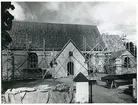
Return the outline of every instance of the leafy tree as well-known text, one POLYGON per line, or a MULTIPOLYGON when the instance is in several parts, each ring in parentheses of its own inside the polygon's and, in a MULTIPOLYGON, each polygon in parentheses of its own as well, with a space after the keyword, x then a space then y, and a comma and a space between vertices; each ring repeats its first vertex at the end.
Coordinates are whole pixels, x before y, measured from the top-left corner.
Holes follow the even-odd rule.
POLYGON ((1 2, 1 37, 2 41, 1 39, 2 43, 2 50, 7 48, 10 42, 11 44, 12 40, 12 39, 8 32, 10 29, 11 31, 12 25, 12 21, 14 18, 14 16, 10 14, 8 10, 10 9, 14 10, 16 8, 10 3, 12 2, 1 2))

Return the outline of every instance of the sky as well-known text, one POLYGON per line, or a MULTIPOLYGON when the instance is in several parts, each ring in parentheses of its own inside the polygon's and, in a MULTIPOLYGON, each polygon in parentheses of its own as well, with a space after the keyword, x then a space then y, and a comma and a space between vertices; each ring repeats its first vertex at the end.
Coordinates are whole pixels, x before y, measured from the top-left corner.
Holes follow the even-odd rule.
POLYGON ((134 2, 13 2, 11 3, 15 6, 15 10, 10 10, 10 13, 14 15, 14 20, 23 21, 28 21, 48 23, 58 23, 77 24, 82 24, 95 25, 98 27, 99 31, 101 34, 104 33, 111 35, 118 35, 123 36, 121 35, 126 35, 129 40, 134 42, 136 44, 137 35, 136 32, 136 3, 134 2))

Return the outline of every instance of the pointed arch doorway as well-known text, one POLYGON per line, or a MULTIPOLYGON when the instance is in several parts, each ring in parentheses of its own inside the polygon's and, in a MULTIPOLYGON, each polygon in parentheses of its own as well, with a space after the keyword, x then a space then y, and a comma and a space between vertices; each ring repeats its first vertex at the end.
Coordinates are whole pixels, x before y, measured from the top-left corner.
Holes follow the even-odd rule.
POLYGON ((74 75, 74 63, 72 62, 68 62, 67 67, 67 72, 68 70, 67 75, 67 76, 72 75, 74 75))

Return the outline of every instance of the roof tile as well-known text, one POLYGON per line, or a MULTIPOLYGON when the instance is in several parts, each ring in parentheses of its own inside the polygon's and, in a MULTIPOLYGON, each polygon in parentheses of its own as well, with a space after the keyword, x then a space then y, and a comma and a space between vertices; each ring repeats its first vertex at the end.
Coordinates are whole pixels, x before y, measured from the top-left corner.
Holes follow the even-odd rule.
MULTIPOLYGON (((86 37, 86 41, 88 45, 92 48, 97 44, 98 37, 100 38, 99 42, 102 46, 104 49, 104 43, 96 26, 90 25, 86 25, 68 24, 50 23, 45 23, 29 22, 17 21, 13 21, 13 25, 11 31, 9 31, 13 40, 13 41, 11 44, 11 49, 24 49, 26 45, 26 39, 29 41, 31 41, 31 49, 35 49, 39 48, 39 49, 43 47, 43 37, 45 40, 46 46, 46 50, 53 50, 51 49, 57 50, 61 50, 62 48, 70 39, 74 41, 77 46, 78 46, 80 50, 84 50, 83 37, 84 36, 86 37)), ((90 50, 91 49, 87 46, 86 50, 90 50)))

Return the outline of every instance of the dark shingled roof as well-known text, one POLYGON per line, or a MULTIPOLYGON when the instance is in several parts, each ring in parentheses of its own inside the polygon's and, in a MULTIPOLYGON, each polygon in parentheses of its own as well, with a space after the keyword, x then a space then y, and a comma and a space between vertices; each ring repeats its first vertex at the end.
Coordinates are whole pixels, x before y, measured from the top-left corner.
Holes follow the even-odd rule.
POLYGON ((88 82, 89 80, 80 72, 73 80, 73 81, 78 82, 88 82))
POLYGON ((85 37, 88 44, 90 47, 86 46, 89 51, 91 46, 92 49, 97 43, 98 39, 99 36, 99 42, 102 46, 104 49, 104 43, 96 26, 90 25, 85 25, 67 24, 49 23, 45 23, 29 22, 17 21, 13 21, 13 25, 11 31, 9 31, 13 40, 13 41, 10 48, 13 49, 25 49, 26 43, 25 45, 26 39, 31 42, 31 49, 42 49, 43 47, 43 38, 45 39, 46 49, 47 50, 51 50, 53 49, 57 51, 61 50, 62 48, 70 39, 74 41, 77 46, 78 46, 80 50, 84 50, 83 37, 83 36, 85 37))

